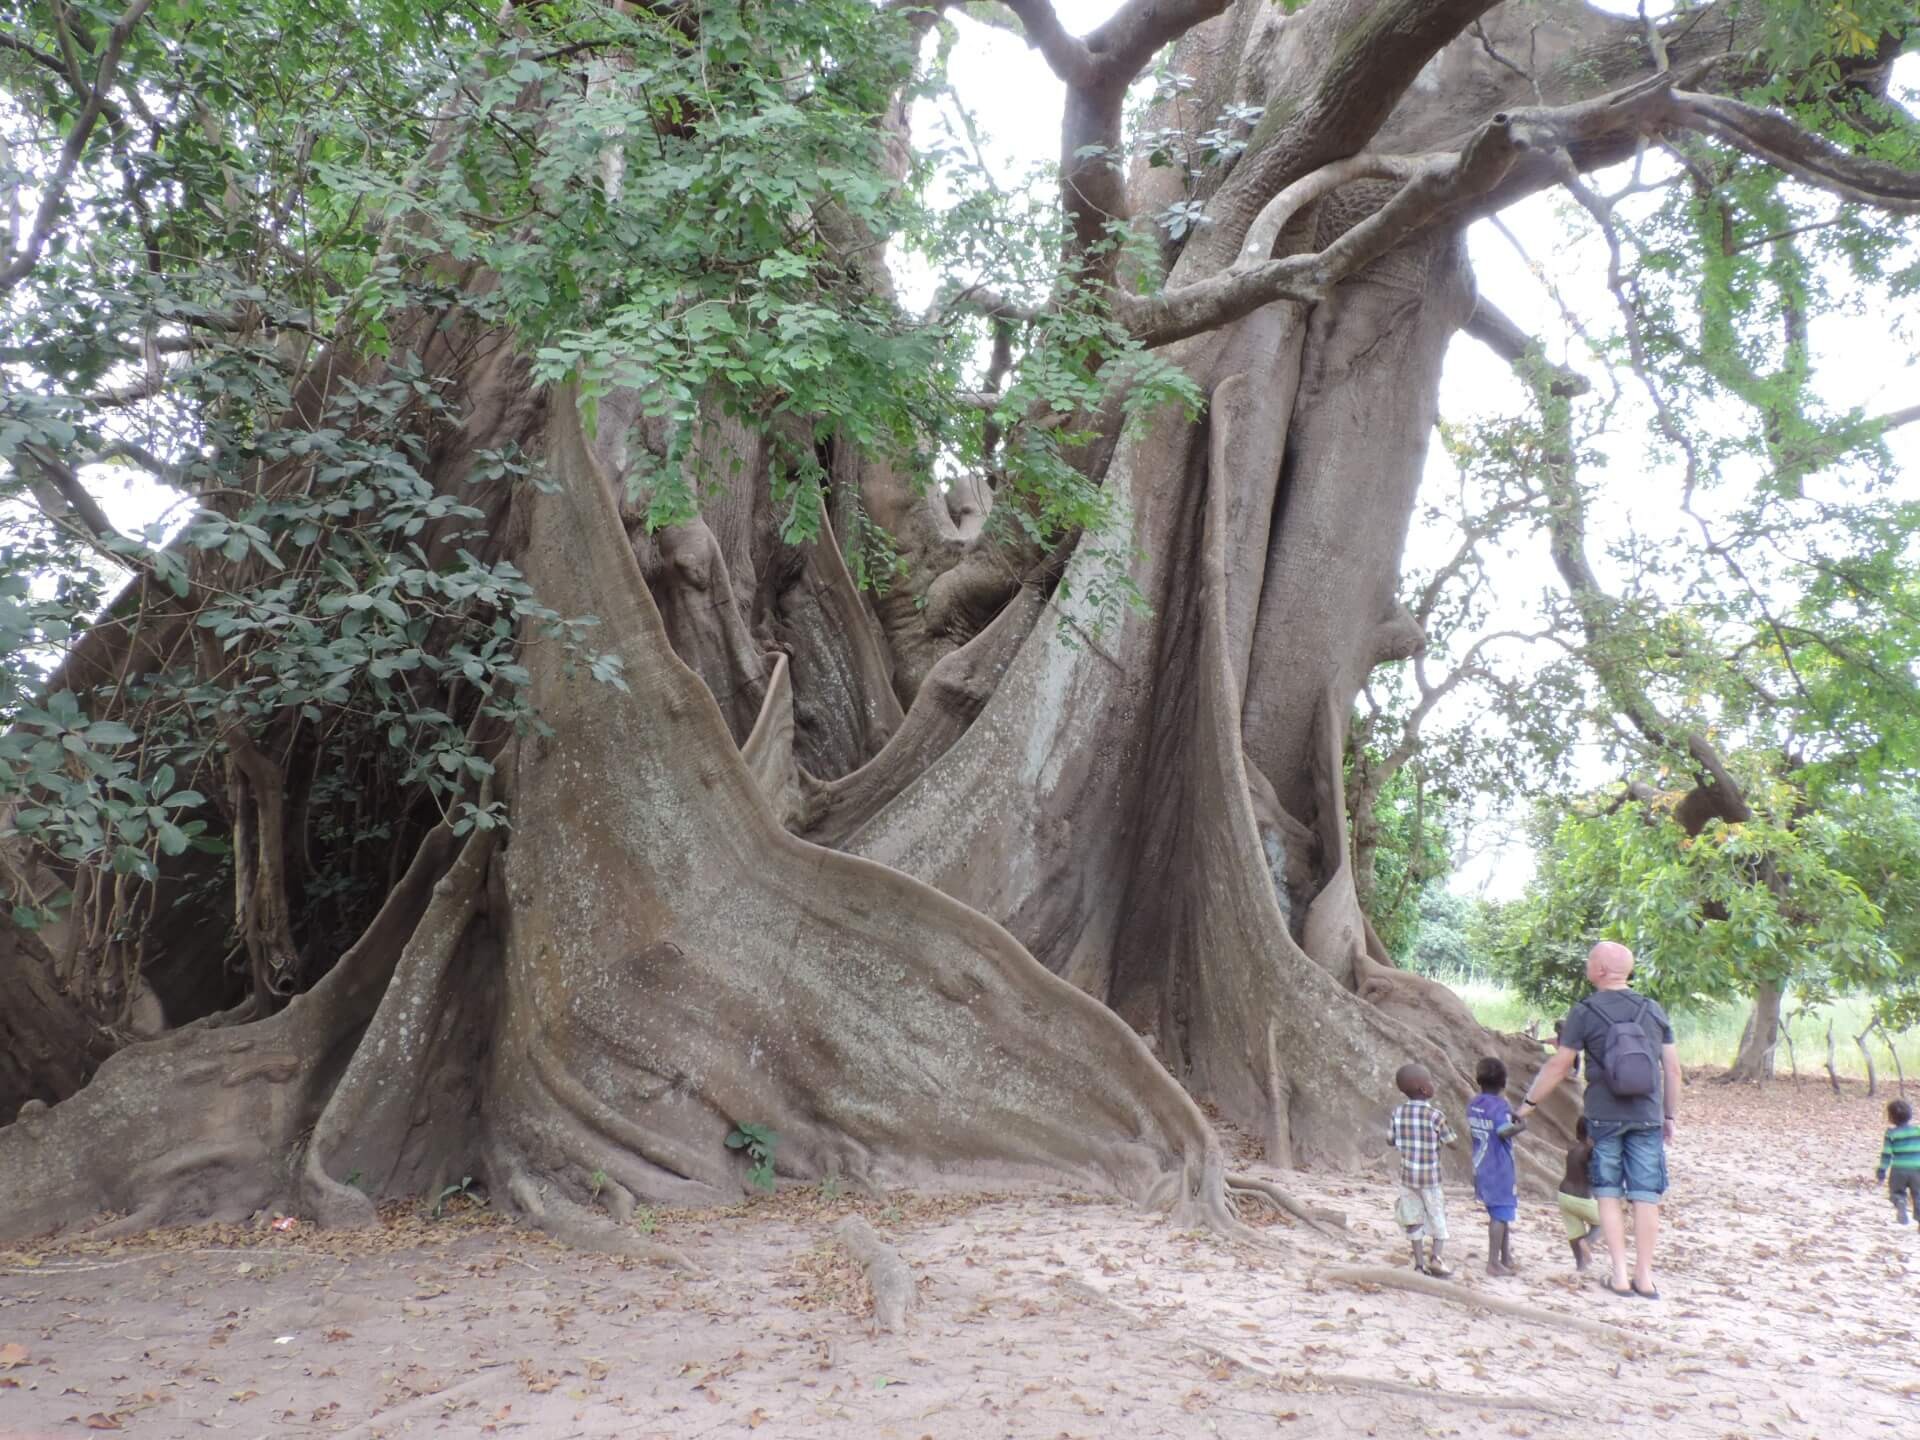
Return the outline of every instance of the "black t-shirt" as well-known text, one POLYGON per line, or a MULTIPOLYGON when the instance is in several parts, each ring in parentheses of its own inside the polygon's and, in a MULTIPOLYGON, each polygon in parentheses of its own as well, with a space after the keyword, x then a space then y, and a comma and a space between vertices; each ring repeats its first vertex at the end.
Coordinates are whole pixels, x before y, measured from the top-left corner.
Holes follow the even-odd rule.
POLYGON ((1669 1019, 1658 1004, 1627 989, 1598 990, 1571 1009, 1560 1029, 1560 1046, 1586 1053, 1588 1081, 1585 1093, 1585 1115, 1590 1122, 1659 1123, 1663 1118, 1664 1066, 1660 1071, 1653 1095, 1619 1098, 1607 1088, 1601 1064, 1609 1025, 1631 1020, 1638 1011, 1642 1028, 1657 1055, 1663 1045, 1674 1044, 1675 1036, 1669 1019))

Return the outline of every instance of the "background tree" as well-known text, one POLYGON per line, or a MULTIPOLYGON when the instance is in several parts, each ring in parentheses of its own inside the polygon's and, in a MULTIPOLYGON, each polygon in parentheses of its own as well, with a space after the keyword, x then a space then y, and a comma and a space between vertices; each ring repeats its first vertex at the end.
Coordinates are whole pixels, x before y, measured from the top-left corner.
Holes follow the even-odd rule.
MULTIPOLYGON (((1657 367, 1649 357, 1645 305, 1622 278, 1613 208, 1588 191, 1584 202, 1606 225, 1624 324, 1619 344, 1629 376, 1645 382, 1663 436, 1673 439, 1683 468, 1682 514, 1704 543, 1692 548, 1630 544, 1608 557, 1630 577, 1625 594, 1605 589, 1588 550, 1591 489, 1579 473, 1622 398, 1618 389, 1583 404, 1584 380, 1547 362, 1506 320, 1482 307, 1475 332, 1509 358, 1534 392, 1540 430, 1514 429, 1480 461, 1533 479, 1540 503, 1537 517, 1565 589, 1568 642, 1595 681, 1592 715, 1633 778, 1626 798, 1646 802, 1679 771, 1692 785, 1653 809, 1680 827, 1665 843, 1681 847, 1746 834, 1729 856, 1735 873, 1770 895, 1746 899, 1805 932, 1793 938, 1761 927, 1719 958, 1756 1002, 1732 1077, 1755 1080, 1769 1073, 1784 986, 1794 976, 1820 994, 1833 973, 1874 988, 1896 977, 1890 960, 1811 963, 1842 936, 1873 949, 1856 929, 1879 918, 1804 871, 1805 854, 1790 833, 1826 807, 1857 815, 1860 801, 1899 808, 1911 782, 1911 537, 1920 507, 1876 492, 1889 476, 1881 437, 1920 412, 1813 419, 1806 374, 1766 390, 1770 408, 1754 408, 1751 431, 1714 442, 1704 418, 1723 397, 1724 349, 1739 337, 1731 322, 1715 330, 1715 291, 1707 290, 1695 345, 1669 336, 1657 367), (1803 484, 1815 456, 1826 467, 1854 466, 1861 479, 1861 499, 1824 496, 1803 484), (1740 462, 1779 463, 1785 394, 1802 437, 1793 480, 1740 462)), ((1660 886, 1630 863, 1607 880, 1629 888, 1603 900, 1608 920, 1642 946, 1673 943, 1653 915, 1682 892, 1694 894, 1705 936, 1717 935, 1732 902, 1697 870, 1660 886)), ((1563 915, 1579 914, 1599 872, 1583 876, 1582 817, 1571 816, 1541 883, 1569 883, 1563 915)), ((1803 291, 1787 288, 1770 312, 1749 295, 1744 307, 1785 325, 1788 352, 1804 347, 1803 291)), ((1887 252, 1873 249, 1853 278, 1873 281, 1887 252)), ((1730 219, 1712 238, 1715 253, 1732 245, 1730 219)), ((1703 984, 1696 994, 1725 995, 1726 983, 1703 984)))
POLYGON ((1903 116, 1878 100, 1909 17, 1892 3, 1808 28, 1800 5, 1705 5, 1653 24, 1565 1, 1496 7, 1485 0, 1134 1, 1079 37, 1041 0, 1006 5, 1066 87, 1057 209, 1036 232, 1018 199, 974 192, 960 228, 928 214, 904 119, 943 6, 733 5, 249 9, 136 0, 128 10, 22 6, 5 46, 20 213, 0 275, 8 308, 6 446, 19 504, 134 576, 105 612, 34 602, 20 629, 60 650, 58 669, 21 704, 6 759, 14 918, 100 1022, 148 979, 177 1029, 114 1055, 79 1093, 0 1131, 0 1224, 19 1232, 106 1207, 132 1221, 291 1204, 332 1222, 456 1173, 566 1236, 632 1248, 631 1206, 735 1197, 751 1182, 731 1136, 759 1126, 782 1176, 1064 1181, 1232 1225, 1221 1147, 1190 1095, 1209 1099, 1283 1163, 1350 1160, 1408 1057, 1462 1093, 1490 1038, 1443 987, 1385 966, 1356 901, 1342 790, 1348 714, 1371 670, 1422 642, 1395 593, 1446 344, 1476 308, 1458 231, 1469 218, 1665 142, 1776 167, 1860 205, 1920 207, 1903 116), (126 463, 185 489, 193 517, 178 538, 116 536, 88 517, 85 476, 126 463), (919 236, 947 274, 933 315, 905 314, 880 261, 889 238, 919 236), (1170 45, 1179 98, 1147 106, 1148 153, 1129 163, 1128 90, 1170 45), (934 482, 946 470, 991 510, 964 535, 934 482))

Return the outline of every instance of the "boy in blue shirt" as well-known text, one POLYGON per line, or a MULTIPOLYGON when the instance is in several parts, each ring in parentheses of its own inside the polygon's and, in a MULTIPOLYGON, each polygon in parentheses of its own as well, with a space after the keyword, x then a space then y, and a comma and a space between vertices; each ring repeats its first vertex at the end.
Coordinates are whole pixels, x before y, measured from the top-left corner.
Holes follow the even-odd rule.
POLYGON ((1481 1092, 1468 1104, 1467 1121, 1471 1139, 1475 1194, 1489 1214, 1488 1275, 1507 1276, 1518 1273, 1512 1257, 1510 1227, 1517 1218, 1516 1172, 1511 1138, 1522 1128, 1504 1096, 1509 1072, 1498 1057, 1485 1057, 1476 1066, 1475 1078, 1481 1092))

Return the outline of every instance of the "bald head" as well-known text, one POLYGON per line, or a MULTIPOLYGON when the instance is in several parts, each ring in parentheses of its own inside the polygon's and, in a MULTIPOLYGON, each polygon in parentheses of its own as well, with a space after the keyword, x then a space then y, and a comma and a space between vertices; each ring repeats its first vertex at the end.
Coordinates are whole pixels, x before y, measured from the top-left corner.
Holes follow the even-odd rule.
POLYGON ((1592 984, 1601 989, 1621 988, 1626 985, 1634 967, 1634 956, 1627 947, 1617 942, 1604 941, 1595 945, 1590 952, 1586 964, 1586 976, 1592 984))

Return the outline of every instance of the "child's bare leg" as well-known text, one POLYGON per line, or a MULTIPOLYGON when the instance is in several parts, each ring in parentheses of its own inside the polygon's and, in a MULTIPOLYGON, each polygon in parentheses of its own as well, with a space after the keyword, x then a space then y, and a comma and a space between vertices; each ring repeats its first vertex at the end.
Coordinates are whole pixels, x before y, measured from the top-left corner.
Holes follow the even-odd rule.
POLYGON ((1449 1278, 1453 1272, 1446 1267, 1442 1258, 1443 1241, 1434 1238, 1430 1245, 1430 1256, 1425 1272, 1437 1278, 1449 1278))
POLYGON ((1425 1273, 1427 1266, 1424 1245, 1424 1236, 1420 1227, 1407 1227, 1407 1233, 1411 1248, 1413 1268, 1418 1272, 1425 1273))
POLYGON ((1488 1230, 1488 1250, 1487 1273, 1492 1276, 1504 1276, 1511 1273, 1504 1260, 1507 1224, 1496 1220, 1490 1220, 1488 1230))
POLYGON ((1590 1254, 1589 1237, 1573 1238, 1569 1242, 1576 1266, 1577 1273, 1585 1273, 1590 1263, 1590 1254))
POLYGON ((1518 1274, 1518 1267, 1514 1264, 1511 1242, 1511 1222, 1501 1222, 1501 1261, 1508 1274, 1518 1274))

